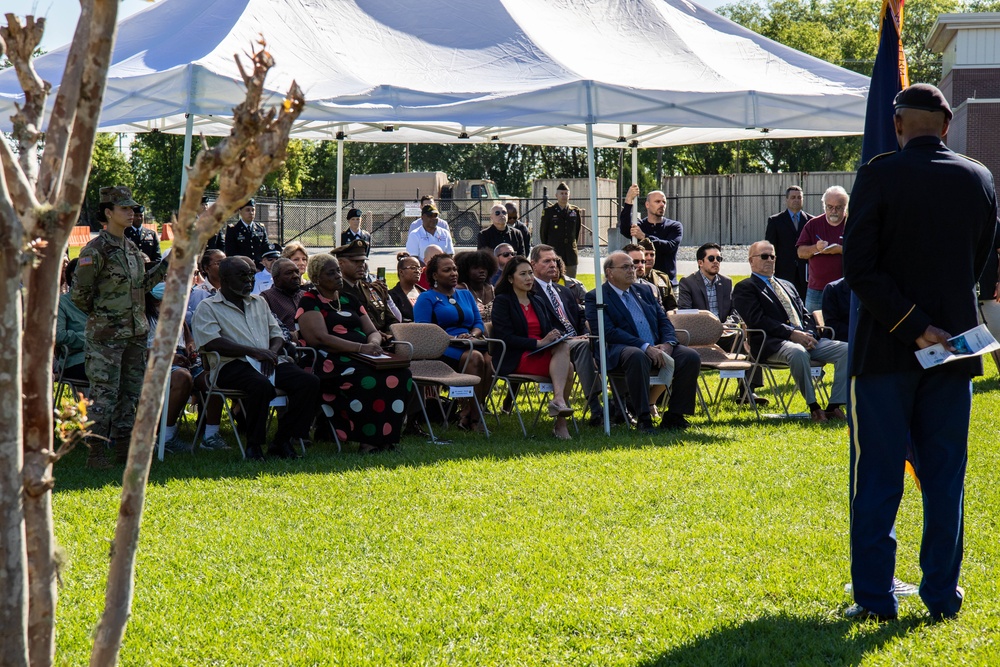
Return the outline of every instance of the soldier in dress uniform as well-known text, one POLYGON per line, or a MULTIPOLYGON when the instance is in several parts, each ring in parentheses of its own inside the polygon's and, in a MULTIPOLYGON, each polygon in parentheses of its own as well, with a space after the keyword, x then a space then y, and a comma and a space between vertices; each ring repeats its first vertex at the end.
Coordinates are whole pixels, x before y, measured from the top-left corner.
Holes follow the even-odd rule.
POLYGON ((352 295, 361 302, 373 324, 383 337, 383 344, 389 340, 391 324, 400 322, 390 308, 391 299, 384 281, 368 282, 366 264, 367 245, 362 240, 355 240, 349 244, 335 248, 329 252, 337 258, 341 266, 344 286, 341 291, 352 295))
POLYGON ((250 257, 255 263, 259 271, 262 267, 261 260, 264 253, 270 249, 267 233, 263 225, 254 222, 256 210, 255 200, 251 199, 238 210, 240 220, 226 230, 225 239, 225 252, 228 257, 239 256, 250 257))
POLYGON ((646 236, 637 243, 643 250, 645 262, 645 275, 643 279, 651 283, 656 288, 665 311, 669 312, 677 308, 677 301, 669 275, 665 272, 655 269, 656 250, 654 243, 646 236))
POLYGON ((75 275, 71 298, 75 305, 88 316, 85 334, 86 343, 85 368, 91 387, 92 406, 88 414, 94 421, 91 431, 97 438, 93 439, 87 463, 88 467, 105 468, 111 465, 107 445, 109 437, 115 440, 115 458, 121 464, 126 458, 147 359, 147 343, 148 325, 145 313, 145 294, 162 281, 167 269, 167 262, 163 259, 147 271, 144 266, 143 255, 133 242, 125 237, 125 230, 131 225, 136 204, 128 187, 101 187, 97 218, 107 226, 81 251, 75 275))
POLYGON ((544 209, 539 226, 540 243, 552 246, 565 263, 566 275, 575 278, 577 273, 578 257, 577 240, 583 225, 583 214, 581 209, 568 203, 570 191, 566 183, 560 182, 556 189, 557 202, 544 209))
POLYGON ((160 241, 155 231, 153 231, 143 226, 144 216, 144 206, 138 205, 133 208, 133 220, 131 225, 125 229, 124 235, 136 245, 148 258, 152 262, 159 262, 161 258, 160 241))

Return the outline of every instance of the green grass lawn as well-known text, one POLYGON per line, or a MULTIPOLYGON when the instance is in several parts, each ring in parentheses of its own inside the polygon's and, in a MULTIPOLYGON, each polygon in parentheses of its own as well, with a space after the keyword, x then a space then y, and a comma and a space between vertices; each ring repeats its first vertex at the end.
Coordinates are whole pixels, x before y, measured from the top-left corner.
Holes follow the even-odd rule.
MULTIPOLYGON (((995 631, 1000 613, 1000 547, 993 531, 1000 513, 1000 491, 993 481, 998 459, 992 413, 1000 394, 993 364, 976 385, 966 507, 965 610, 953 623, 929 624, 919 599, 901 602, 901 621, 882 626, 850 624, 839 615, 848 602, 847 428, 798 420, 755 420, 729 403, 711 424, 699 415, 685 434, 644 437, 618 426, 610 438, 584 425, 576 440, 564 444, 547 435, 544 417, 537 436, 525 440, 510 416, 491 438, 449 431, 451 445, 434 445, 409 437, 395 453, 365 457, 318 442, 300 462, 244 463, 235 452, 197 453, 153 463, 137 565, 135 603, 122 654, 123 665, 549 665, 996 664, 1000 657, 995 631)), ((83 450, 57 464, 54 503, 56 533, 66 553, 58 611, 58 664, 84 665, 103 603, 108 551, 119 500, 120 473, 83 470, 83 450)), ((912 582, 919 578, 920 497, 909 481, 898 523, 900 576, 912 582)))

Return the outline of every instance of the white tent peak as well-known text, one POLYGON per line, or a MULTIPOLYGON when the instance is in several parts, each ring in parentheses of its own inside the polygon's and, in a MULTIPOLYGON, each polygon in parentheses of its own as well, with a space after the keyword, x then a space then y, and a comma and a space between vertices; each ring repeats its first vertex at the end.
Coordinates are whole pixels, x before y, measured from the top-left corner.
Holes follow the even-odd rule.
MULTIPOLYGON (((308 103, 293 132, 300 137, 330 139, 343 132, 350 140, 404 142, 487 141, 498 134, 504 142, 583 146, 585 123, 594 123, 596 145, 619 145, 620 125, 640 127, 634 137, 645 147, 750 138, 853 134, 862 132, 868 79, 771 41, 685 0, 308 0, 161 0, 120 22, 101 120, 102 131, 185 131, 185 114, 193 114, 195 132, 228 135, 231 109, 243 99, 242 84, 232 56, 248 54, 262 35, 277 63, 267 79, 268 90, 278 101, 294 79, 304 89, 308 103), (464 128, 470 139, 458 139, 464 128)), ((0 128, 9 129, 14 102, 23 96, 11 71, 0 73, 0 128)), ((69 47, 61 47, 35 61, 42 77, 57 86, 69 47)))

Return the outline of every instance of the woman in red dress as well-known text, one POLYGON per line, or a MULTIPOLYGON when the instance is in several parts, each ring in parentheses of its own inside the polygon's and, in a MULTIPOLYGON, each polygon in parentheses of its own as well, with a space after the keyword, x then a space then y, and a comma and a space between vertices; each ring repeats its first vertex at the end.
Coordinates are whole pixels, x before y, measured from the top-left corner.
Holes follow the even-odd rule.
MULTIPOLYGON (((569 405, 568 394, 571 387, 573 370, 567 345, 563 341, 540 351, 535 350, 559 339, 562 333, 552 325, 551 307, 546 304, 542 295, 532 291, 534 281, 531 263, 524 256, 516 256, 506 264, 496 286, 496 296, 493 302, 493 336, 505 342, 506 350, 502 365, 496 369, 499 375, 518 373, 549 377, 553 385, 554 398, 548 405, 549 415, 555 418, 553 433, 558 439, 571 440, 566 419, 574 411, 569 405)), ((494 355, 495 364, 499 355, 494 355)))

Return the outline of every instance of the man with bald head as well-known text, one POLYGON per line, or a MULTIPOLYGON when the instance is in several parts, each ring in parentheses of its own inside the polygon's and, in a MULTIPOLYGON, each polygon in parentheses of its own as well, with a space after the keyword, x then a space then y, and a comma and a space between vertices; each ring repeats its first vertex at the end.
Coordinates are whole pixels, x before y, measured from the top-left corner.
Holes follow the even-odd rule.
POLYGON ((638 242, 648 238, 653 243, 656 252, 654 269, 668 274, 673 287, 677 287, 676 268, 676 255, 683 238, 683 227, 681 223, 664 217, 666 206, 666 195, 661 191, 654 191, 649 193, 646 198, 647 217, 640 220, 638 224, 632 224, 632 209, 639 192, 639 185, 633 184, 627 192, 624 205, 619 213, 619 232, 626 238, 635 238, 638 242))
POLYGON ((674 329, 653 291, 636 286, 636 264, 626 252, 618 251, 610 254, 603 265, 606 282, 596 288, 603 290, 603 314, 599 315, 596 302, 596 289, 589 292, 585 300, 586 315, 592 333, 599 330, 598 317, 603 316, 608 370, 619 369, 624 373, 631 408, 636 418, 638 431, 647 434, 654 433, 649 402, 650 370, 672 365, 674 369, 668 408, 660 424, 661 429, 683 430, 689 426, 685 416, 694 413, 700 358, 696 352, 678 343, 674 329))
POLYGON ((924 517, 920 562, 923 575, 919 593, 934 621, 955 616, 963 604, 963 592, 958 583, 963 553, 964 526, 963 505, 972 391, 971 376, 983 373, 981 356, 923 369, 914 352, 938 344, 953 350, 948 339, 978 325, 975 285, 996 245, 997 201, 993 177, 983 165, 951 151, 943 141, 953 114, 942 92, 930 84, 913 84, 895 97, 894 124, 900 151, 879 155, 858 171, 852 194, 852 213, 845 228, 844 276, 860 302, 856 330, 851 339, 851 405, 850 532, 852 585, 855 604, 845 612, 849 618, 885 620, 897 618, 898 603, 893 591, 896 545, 893 527, 903 489, 908 444, 921 482, 924 517))

